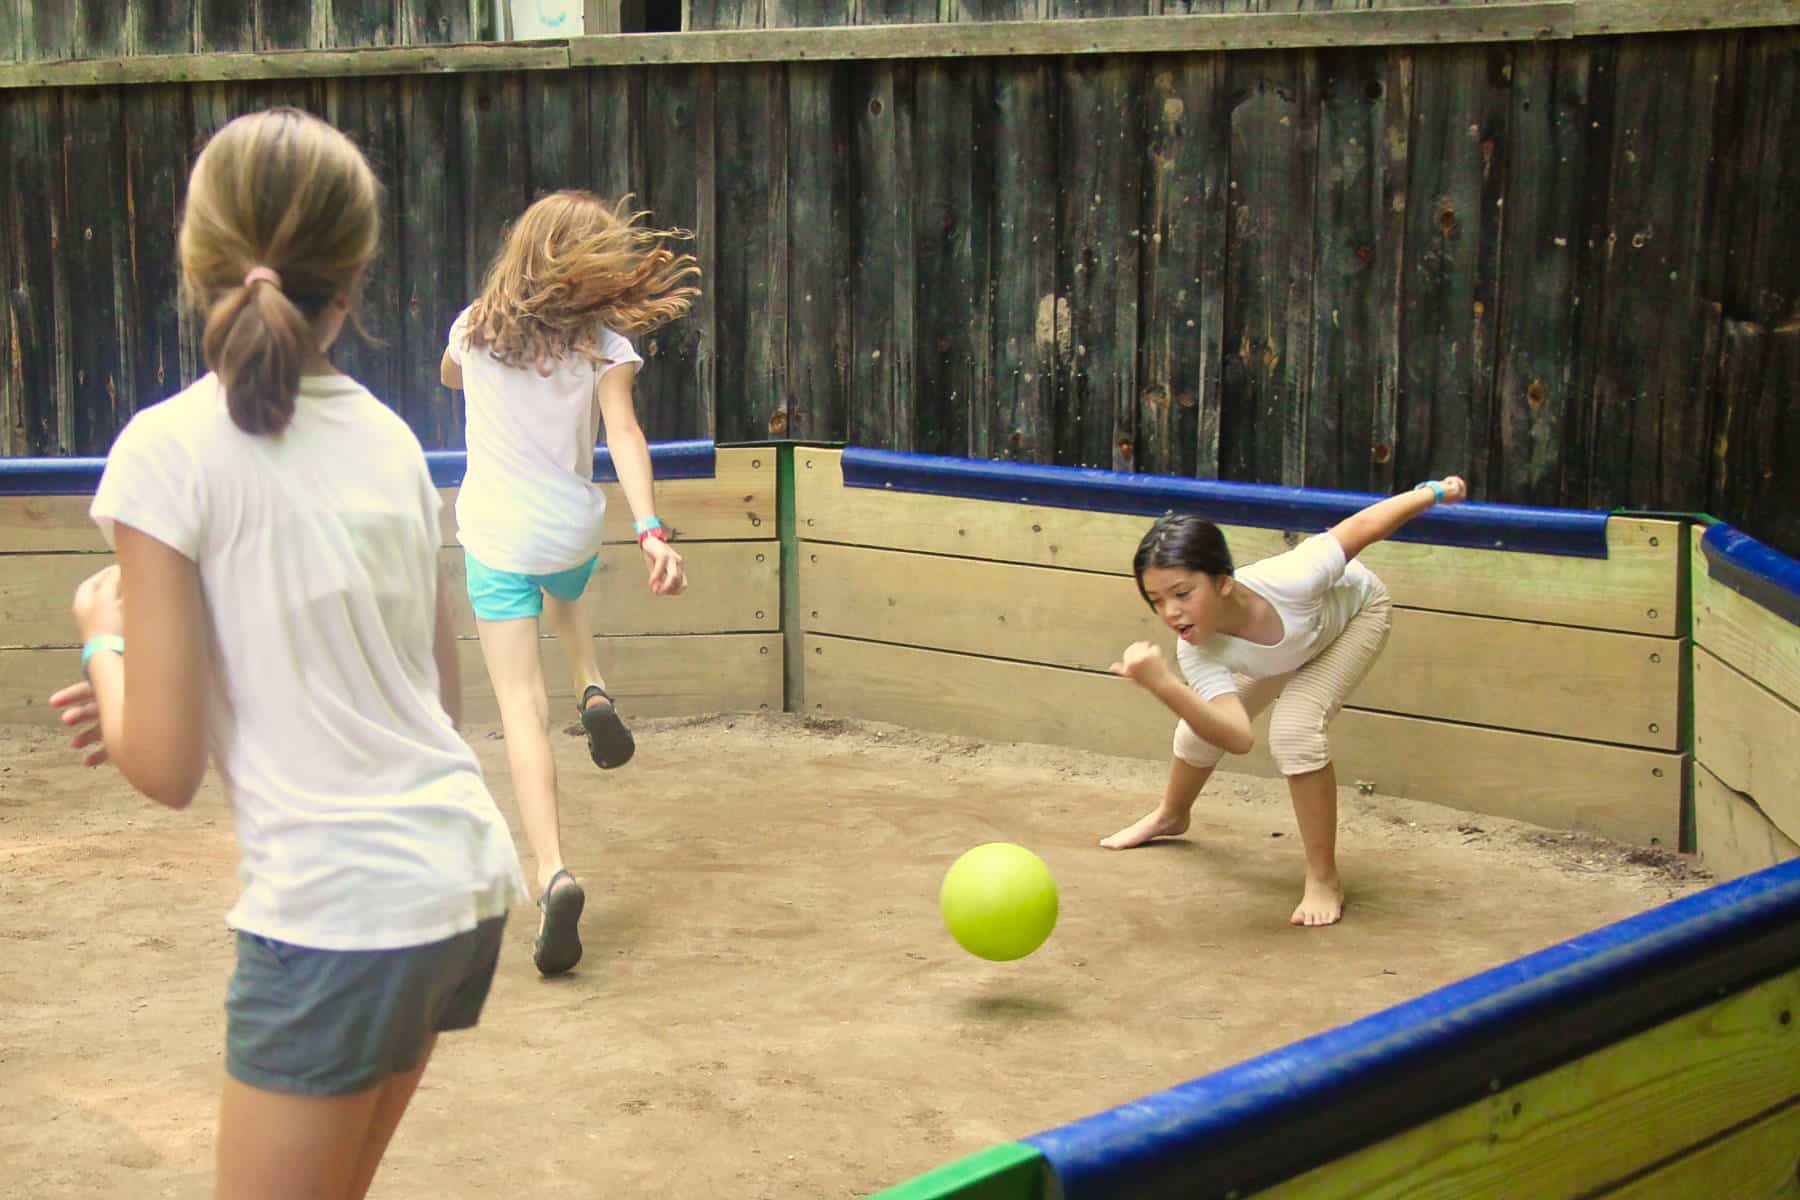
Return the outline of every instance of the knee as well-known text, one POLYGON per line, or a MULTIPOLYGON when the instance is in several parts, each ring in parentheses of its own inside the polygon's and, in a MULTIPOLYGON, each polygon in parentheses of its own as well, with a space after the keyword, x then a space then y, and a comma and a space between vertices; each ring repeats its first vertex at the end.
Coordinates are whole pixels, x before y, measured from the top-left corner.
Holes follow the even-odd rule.
POLYGON ((1199 768, 1212 768, 1224 757, 1224 751, 1198 736, 1185 721, 1178 721, 1172 747, 1174 756, 1189 765, 1199 768))
POLYGON ((1321 707, 1297 697, 1291 699, 1284 697, 1275 707, 1271 719, 1268 738, 1271 756, 1276 766, 1284 776, 1304 774, 1321 769, 1330 763, 1330 751, 1327 733, 1327 715, 1321 707))
POLYGON ((541 681, 533 685, 529 680, 496 687, 496 698, 503 724, 524 728, 547 728, 549 720, 548 698, 541 681))

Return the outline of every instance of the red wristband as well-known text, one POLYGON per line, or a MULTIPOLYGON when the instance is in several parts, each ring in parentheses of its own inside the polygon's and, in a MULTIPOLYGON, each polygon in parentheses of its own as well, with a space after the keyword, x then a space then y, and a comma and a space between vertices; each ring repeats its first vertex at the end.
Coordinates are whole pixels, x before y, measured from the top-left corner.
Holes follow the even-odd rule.
POLYGON ((665 543, 669 541, 667 530, 661 526, 657 526, 640 533, 637 537, 637 541, 641 548, 646 540, 654 539, 659 540, 665 543))

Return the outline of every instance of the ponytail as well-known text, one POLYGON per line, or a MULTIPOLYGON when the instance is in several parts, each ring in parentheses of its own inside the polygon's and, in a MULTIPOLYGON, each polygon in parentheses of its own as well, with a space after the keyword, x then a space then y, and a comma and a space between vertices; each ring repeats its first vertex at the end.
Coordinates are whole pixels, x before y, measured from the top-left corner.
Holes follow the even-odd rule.
POLYGON ((266 268, 253 269, 246 277, 246 283, 218 299, 207 314, 202 351, 223 385, 231 418, 242 431, 255 435, 278 434, 286 428, 293 416, 307 344, 312 335, 311 324, 293 301, 280 291, 279 279, 266 268))
POLYGON ((359 281, 378 248, 381 188, 366 160, 343 133, 297 109, 281 108, 236 117, 210 139, 190 174, 178 239, 185 301, 204 316, 203 357, 225 390, 229 414, 237 427, 250 435, 279 435, 294 419, 303 369, 321 355, 319 321, 333 303, 353 304, 359 281))

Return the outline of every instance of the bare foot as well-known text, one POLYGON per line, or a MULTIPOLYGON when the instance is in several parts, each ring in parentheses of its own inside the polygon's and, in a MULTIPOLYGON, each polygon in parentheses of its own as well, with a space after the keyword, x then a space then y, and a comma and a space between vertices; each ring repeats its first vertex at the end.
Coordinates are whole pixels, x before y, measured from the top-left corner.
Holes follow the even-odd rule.
POLYGON ((1186 832, 1190 823, 1188 814, 1165 814, 1159 809, 1099 842, 1103 847, 1116 850, 1136 847, 1156 838, 1178 836, 1186 832))
POLYGON ((1290 923, 1295 926, 1318 927, 1337 923, 1341 918, 1344 905, 1344 893, 1338 880, 1334 877, 1328 880, 1316 880, 1309 875, 1306 880, 1302 900, 1291 916, 1290 923))

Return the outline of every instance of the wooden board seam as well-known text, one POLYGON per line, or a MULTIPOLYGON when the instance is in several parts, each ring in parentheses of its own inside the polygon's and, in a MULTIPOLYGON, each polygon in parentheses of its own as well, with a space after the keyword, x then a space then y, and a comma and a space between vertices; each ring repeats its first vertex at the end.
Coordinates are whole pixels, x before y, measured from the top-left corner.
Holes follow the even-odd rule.
MULTIPOLYGON (((1429 714, 1411 713, 1347 704, 1343 710, 1368 714, 1431 722, 1438 725, 1507 733, 1573 744, 1627 750, 1685 758, 1685 752, 1628 743, 1550 733, 1528 729, 1458 720, 1429 714)), ((1047 663, 931 646, 916 645, 807 629, 800 632, 805 636, 841 642, 891 647, 1000 663, 1036 667, 1079 675, 1116 679, 1123 685, 1128 682, 1105 671, 1054 663, 1047 663)))

